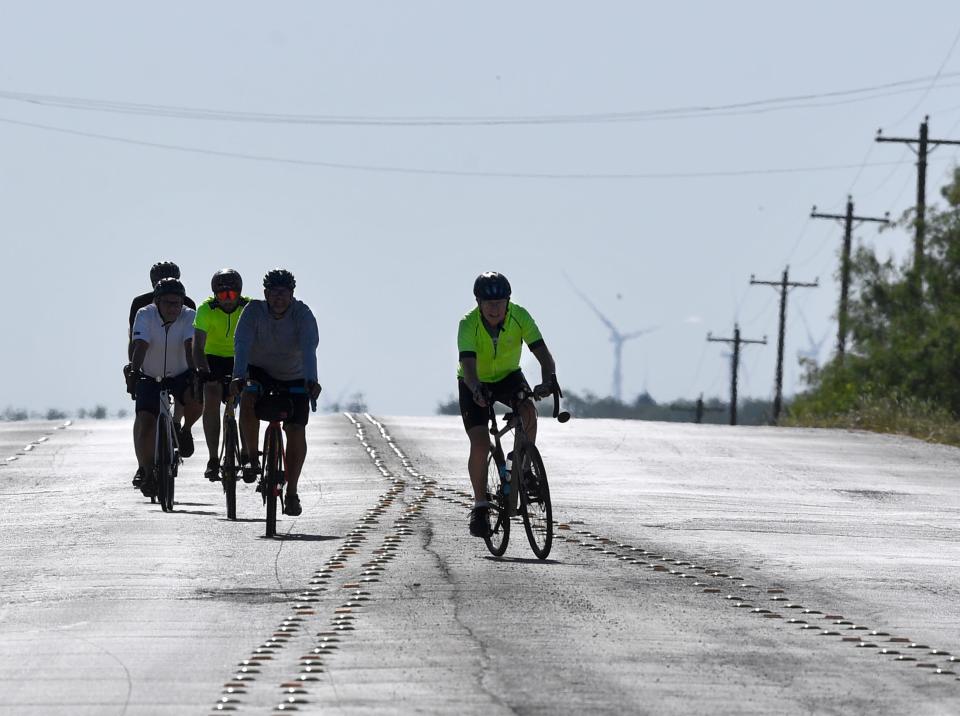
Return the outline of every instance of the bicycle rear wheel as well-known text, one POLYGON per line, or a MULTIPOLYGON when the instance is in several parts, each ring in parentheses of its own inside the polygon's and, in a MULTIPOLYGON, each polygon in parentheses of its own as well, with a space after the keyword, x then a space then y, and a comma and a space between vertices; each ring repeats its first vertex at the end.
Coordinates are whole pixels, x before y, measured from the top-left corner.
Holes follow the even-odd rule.
POLYGON ((492 450, 488 456, 486 498, 489 504, 491 528, 484 540, 489 551, 494 555, 499 557, 503 555, 508 545, 510 532, 510 520, 508 514, 508 501, 504 495, 501 481, 500 470, 492 450))
POLYGON ((224 438, 223 455, 221 465, 221 480, 225 496, 227 519, 236 520, 236 487, 237 473, 240 466, 238 429, 236 421, 232 416, 224 419, 224 438))
POLYGON ((281 480, 281 452, 279 428, 271 426, 267 428, 264 440, 265 444, 263 460, 262 481, 263 496, 266 507, 266 529, 265 536, 272 537, 276 535, 277 506, 279 492, 277 487, 281 480))
POLYGON ((520 463, 519 479, 514 481, 518 483, 522 518, 528 540, 533 551, 539 559, 546 559, 551 549, 553 536, 552 507, 547 477, 541 456, 535 445, 529 444, 524 447, 520 463))

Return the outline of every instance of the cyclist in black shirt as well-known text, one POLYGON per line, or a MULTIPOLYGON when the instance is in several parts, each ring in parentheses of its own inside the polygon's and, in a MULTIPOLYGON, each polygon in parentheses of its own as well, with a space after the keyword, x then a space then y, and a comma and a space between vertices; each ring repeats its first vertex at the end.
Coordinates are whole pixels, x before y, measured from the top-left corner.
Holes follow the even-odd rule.
MULTIPOLYGON (((171 277, 179 280, 181 274, 179 266, 175 262, 163 261, 153 265, 150 270, 150 278, 151 290, 134 298, 131 304, 128 323, 128 360, 132 360, 132 329, 134 320, 139 309, 151 304, 154 300, 153 288, 160 279, 171 277)), ((185 296, 184 305, 195 310, 197 305, 191 298, 185 296)))

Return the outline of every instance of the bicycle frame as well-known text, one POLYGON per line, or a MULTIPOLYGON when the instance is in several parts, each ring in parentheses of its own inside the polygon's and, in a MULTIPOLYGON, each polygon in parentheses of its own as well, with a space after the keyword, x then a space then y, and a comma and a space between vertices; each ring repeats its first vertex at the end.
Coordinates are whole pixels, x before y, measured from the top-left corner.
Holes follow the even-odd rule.
MULTIPOLYGON (((512 453, 514 460, 511 466, 511 471, 517 464, 515 459, 519 456, 523 447, 529 440, 520 414, 519 407, 528 396, 524 396, 512 403, 510 411, 504 416, 505 420, 503 427, 498 429, 496 415, 491 404, 490 409, 491 428, 490 432, 493 438, 492 450, 497 459, 498 465, 505 464, 505 454, 502 447, 502 438, 510 432, 514 431, 514 436, 512 453)), ((518 484, 513 475, 503 475, 512 484, 508 497, 508 516, 513 516, 517 513, 519 489, 518 484)))
MULTIPOLYGON (((285 482, 286 459, 283 439, 282 424, 289 416, 284 413, 272 417, 264 434, 261 469, 261 483, 258 489, 262 496, 267 511, 265 536, 272 537, 276 535, 276 512, 278 499, 283 505, 283 490, 285 482)), ((250 380, 244 390, 251 392, 262 393, 259 399, 271 396, 281 396, 285 394, 306 394, 306 388, 298 386, 279 388, 274 387, 264 391, 262 386, 250 380)), ((311 408, 316 411, 316 401, 311 398, 311 408)))
MULTIPOLYGON (((523 418, 523 407, 531 398, 538 399, 534 392, 525 387, 509 400, 510 411, 504 416, 504 426, 499 428, 492 400, 488 405, 490 431, 492 438, 488 460, 487 495, 497 519, 485 540, 488 548, 495 556, 502 556, 509 542, 510 518, 520 514, 531 547, 539 559, 546 559, 549 554, 553 537, 552 509, 546 472, 538 449, 528 436, 523 418), (509 474, 506 469, 501 439, 514 430, 512 461, 509 474), (491 483, 490 460, 495 463, 500 473, 499 485, 494 474, 491 483)), ((554 378, 554 405, 553 416, 562 423, 570 419, 569 413, 559 411, 560 389, 554 378)))

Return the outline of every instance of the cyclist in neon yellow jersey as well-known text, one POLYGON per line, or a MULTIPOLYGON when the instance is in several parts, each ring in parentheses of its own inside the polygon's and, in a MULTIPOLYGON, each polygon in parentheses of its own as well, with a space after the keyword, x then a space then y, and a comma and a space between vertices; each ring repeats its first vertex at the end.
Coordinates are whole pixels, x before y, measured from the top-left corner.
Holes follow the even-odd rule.
POLYGON ((203 393, 203 427, 209 455, 204 477, 212 481, 219 481, 220 404, 229 387, 234 368, 234 333, 241 314, 250 299, 241 295, 242 289, 242 277, 235 269, 226 268, 218 271, 212 276, 211 289, 214 295, 205 300, 198 309, 194 323, 194 338, 193 345, 194 361, 197 367, 197 382, 203 393))
MULTIPOLYGON (((469 528, 472 535, 482 537, 489 534, 489 508, 486 498, 486 476, 489 439, 487 434, 488 406, 497 400, 508 405, 519 388, 529 387, 520 367, 522 344, 526 344, 541 365, 542 382, 533 389, 537 396, 546 396, 553 392, 555 385, 555 363, 534 320, 524 308, 510 301, 511 287, 505 276, 495 272, 486 272, 477 277, 474 284, 474 295, 478 305, 460 321, 458 333, 459 366, 458 371, 459 403, 464 426, 470 441, 468 470, 474 493, 474 507, 471 511, 469 528)), ((536 410, 532 401, 526 400, 519 406, 530 442, 536 442, 536 410)))

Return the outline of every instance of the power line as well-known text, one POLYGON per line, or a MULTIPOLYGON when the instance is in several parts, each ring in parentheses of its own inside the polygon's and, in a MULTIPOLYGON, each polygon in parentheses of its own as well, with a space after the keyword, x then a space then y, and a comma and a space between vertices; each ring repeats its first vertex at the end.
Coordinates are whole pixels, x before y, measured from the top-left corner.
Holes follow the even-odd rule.
POLYGON ((919 108, 929 95, 930 91, 934 88, 941 76, 943 71, 957 46, 960 36, 960 30, 958 30, 946 55, 940 65, 937 71, 930 80, 930 83, 917 101, 893 126, 897 126, 902 122, 912 116, 915 111, 919 108))
MULTIPOLYGON (((416 115, 407 116, 264 113, 118 101, 35 93, 0 90, 0 99, 48 107, 129 115, 210 121, 222 121, 271 124, 414 127, 421 126, 486 126, 617 123, 686 119, 711 116, 729 116, 834 106, 917 92, 928 94, 939 79, 960 77, 960 72, 916 78, 851 89, 795 95, 713 105, 705 104, 643 110, 563 114, 484 116, 416 115), (927 87, 913 86, 933 80, 927 87), (820 102, 815 100, 836 100, 820 102)), ((939 85, 944 89, 960 83, 939 85)))
MULTIPOLYGON (((625 180, 723 178, 768 175, 798 174, 846 170, 858 165, 847 164, 799 167, 684 172, 608 173, 574 172, 567 173, 545 172, 512 172, 482 171, 357 164, 303 159, 224 151, 192 146, 147 141, 0 117, 0 123, 130 145, 220 157, 301 166, 308 166, 361 172, 489 178, 569 180, 625 180)), ((907 162, 879 162, 868 165, 874 167, 889 166, 907 162)))

